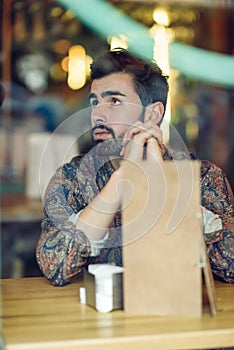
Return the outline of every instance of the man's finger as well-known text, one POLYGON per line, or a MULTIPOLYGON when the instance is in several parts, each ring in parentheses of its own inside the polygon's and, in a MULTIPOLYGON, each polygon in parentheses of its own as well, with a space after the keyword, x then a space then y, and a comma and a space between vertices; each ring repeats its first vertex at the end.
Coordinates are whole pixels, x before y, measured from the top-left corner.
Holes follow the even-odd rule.
POLYGON ((147 141, 147 148, 146 159, 149 160, 154 160, 161 161, 162 159, 162 152, 160 147, 156 139, 152 137, 147 141))

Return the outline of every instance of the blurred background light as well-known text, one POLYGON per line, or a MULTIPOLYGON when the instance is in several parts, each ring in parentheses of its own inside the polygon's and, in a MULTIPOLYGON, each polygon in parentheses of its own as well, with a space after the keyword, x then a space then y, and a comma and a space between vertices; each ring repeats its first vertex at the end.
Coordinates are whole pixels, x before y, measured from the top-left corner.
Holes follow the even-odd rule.
POLYGON ((99 1, 91 0, 87 1, 79 0, 74 1, 64 0, 59 0, 59 2, 69 9, 89 28, 102 37, 106 39, 109 37, 119 37, 124 34, 127 38, 127 44, 129 49, 139 55, 140 57, 149 58, 153 58, 153 41, 148 32, 148 28, 132 19, 117 9, 116 7, 105 1, 99 1))
POLYGON ((57 82, 62 82, 66 80, 66 73, 62 68, 60 63, 58 62, 56 62, 52 64, 50 70, 50 75, 53 80, 57 82))
POLYGON ((68 71, 68 75, 67 82, 69 87, 74 90, 77 90, 81 88, 85 85, 86 81, 86 53, 84 47, 81 45, 72 45, 69 50, 68 71))
POLYGON ((154 21, 160 25, 167 26, 171 25, 170 24, 170 21, 168 12, 163 8, 156 8, 153 12, 153 17, 154 21))
POLYGON ((67 73, 67 83, 69 87, 73 90, 77 90, 82 88, 85 84, 90 75, 90 65, 93 60, 91 56, 86 54, 85 48, 81 45, 74 45, 69 48, 68 52, 68 56, 64 57, 60 63, 55 65, 54 66, 51 72, 51 75, 56 78, 57 75, 57 80, 63 77, 65 72, 67 73))
POLYGON ((58 17, 62 15, 63 11, 61 7, 57 6, 53 8, 52 8, 50 12, 50 15, 53 17, 58 17))
POLYGON ((125 35, 120 35, 117 37, 118 36, 108 37, 107 42, 109 43, 110 47, 111 51, 112 50, 116 48, 121 48, 128 49, 127 38, 125 35))
MULTIPOLYGON (((140 23, 138 23, 120 11, 114 6, 104 1, 92 0, 87 1, 79 0, 74 1, 64 0, 59 0, 59 2, 71 10, 86 25, 100 35, 105 37, 112 36, 126 35, 128 39, 127 43, 129 50, 142 57, 153 58, 153 50, 154 42, 151 40, 148 29, 140 23)), ((213 83, 222 86, 234 87, 234 57, 230 55, 213 52, 182 43, 174 41, 169 44, 169 59, 171 68, 178 70, 181 74, 198 79, 202 81, 213 83)), ((197 13, 192 10, 187 17, 188 22, 197 18, 197 13)), ((175 16, 184 16, 184 11, 180 11, 175 16)))
POLYGON ((75 16, 73 12, 69 10, 68 10, 61 16, 61 20, 64 24, 65 23, 69 21, 74 18, 75 18, 75 16))
MULTIPOLYGON (((168 47, 169 43, 169 37, 167 34, 166 29, 164 25, 158 24, 154 24, 150 30, 150 33, 154 39, 154 44, 153 57, 165 75, 170 76, 169 55, 168 47)), ((166 143, 168 142, 170 137, 169 132, 169 125, 171 118, 171 111, 170 92, 170 88, 169 91, 166 109, 161 127, 163 131, 164 138, 164 142, 166 143)), ((170 81, 169 84, 170 86, 170 81)))
POLYGON ((64 72, 68 72, 68 63, 69 57, 67 56, 63 58, 61 62, 61 68, 62 68, 64 72))
POLYGON ((67 53, 70 46, 71 46, 71 42, 68 40, 64 39, 60 39, 56 41, 55 42, 52 46, 53 47, 53 51, 58 54, 65 54, 67 53))

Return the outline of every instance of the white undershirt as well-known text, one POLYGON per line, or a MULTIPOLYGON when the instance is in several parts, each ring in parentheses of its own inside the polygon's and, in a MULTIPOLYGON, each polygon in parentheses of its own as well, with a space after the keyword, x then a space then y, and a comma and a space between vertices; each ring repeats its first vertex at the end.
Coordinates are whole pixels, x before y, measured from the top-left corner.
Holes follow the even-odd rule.
MULTIPOLYGON (((203 228, 204 234, 208 234, 222 229, 222 222, 220 218, 217 214, 215 214, 203 207, 200 208, 202 208, 203 220, 203 228)), ((90 255, 94 257, 95 256, 99 255, 102 248, 104 247, 109 235, 109 231, 107 231, 106 235, 102 239, 97 241, 95 240, 90 240, 91 246, 91 253, 90 255)), ((70 216, 68 220, 74 224, 75 225, 82 211, 82 210, 77 213, 75 215, 75 213, 70 216)))
MULTIPOLYGON (((91 246, 91 252, 90 256, 94 256, 92 257, 99 255, 101 250, 104 246, 106 241, 107 241, 109 235, 109 231, 107 231, 106 235, 101 239, 97 241, 95 240, 90 240, 91 246)), ((75 215, 75 213, 70 216, 68 220, 74 224, 75 225, 82 211, 82 210, 77 213, 75 215)))

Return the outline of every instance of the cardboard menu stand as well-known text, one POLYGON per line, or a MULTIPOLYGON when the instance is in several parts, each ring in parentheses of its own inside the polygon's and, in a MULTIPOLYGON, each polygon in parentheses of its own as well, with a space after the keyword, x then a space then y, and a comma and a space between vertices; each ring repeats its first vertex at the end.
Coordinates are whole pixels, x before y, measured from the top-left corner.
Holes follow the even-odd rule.
POLYGON ((215 292, 213 287, 213 278, 210 272, 209 263, 205 252, 202 228, 202 219, 200 203, 200 161, 178 161, 150 162, 142 160, 136 164, 124 160, 123 167, 123 179, 122 183, 123 189, 122 212, 123 234, 124 294, 124 309, 127 313, 151 315, 172 315, 190 317, 200 317, 202 313, 202 269, 205 277, 212 314, 216 315, 216 307, 215 292))

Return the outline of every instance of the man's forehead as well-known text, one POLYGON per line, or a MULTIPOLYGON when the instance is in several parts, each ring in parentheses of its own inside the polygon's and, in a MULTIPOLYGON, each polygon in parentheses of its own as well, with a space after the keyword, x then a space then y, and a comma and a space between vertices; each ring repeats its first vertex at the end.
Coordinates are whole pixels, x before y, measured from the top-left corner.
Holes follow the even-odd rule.
POLYGON ((132 78, 129 74, 123 73, 114 73, 109 75, 108 75, 99 79, 94 79, 91 85, 91 92, 95 92, 96 90, 99 94, 100 93, 104 91, 116 91, 123 92, 123 94, 125 90, 128 90, 133 88, 132 78))

